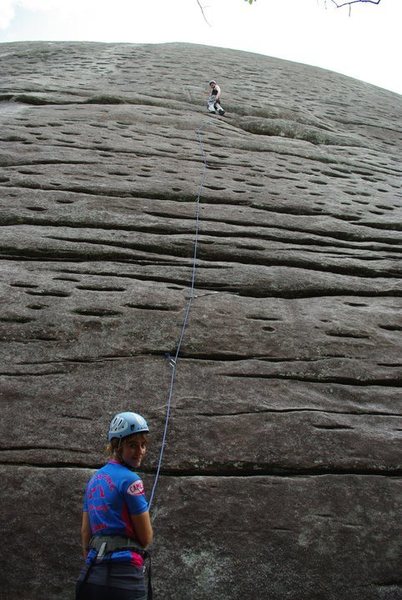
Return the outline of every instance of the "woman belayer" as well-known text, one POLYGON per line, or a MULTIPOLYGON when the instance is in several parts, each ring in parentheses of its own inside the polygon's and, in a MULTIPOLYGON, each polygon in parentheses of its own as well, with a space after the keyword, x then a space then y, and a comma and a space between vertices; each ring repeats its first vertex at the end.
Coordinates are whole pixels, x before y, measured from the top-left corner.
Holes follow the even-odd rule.
POLYGON ((76 591, 76 600, 143 600, 150 599, 152 592, 149 586, 147 595, 144 578, 144 560, 147 555, 146 549, 152 542, 153 532, 142 480, 134 471, 141 463, 146 451, 149 429, 146 421, 141 415, 131 412, 123 412, 115 415, 110 424, 108 435, 109 442, 107 449, 109 456, 108 462, 94 474, 87 485, 84 496, 81 531, 82 548, 86 564, 77 582, 76 591))

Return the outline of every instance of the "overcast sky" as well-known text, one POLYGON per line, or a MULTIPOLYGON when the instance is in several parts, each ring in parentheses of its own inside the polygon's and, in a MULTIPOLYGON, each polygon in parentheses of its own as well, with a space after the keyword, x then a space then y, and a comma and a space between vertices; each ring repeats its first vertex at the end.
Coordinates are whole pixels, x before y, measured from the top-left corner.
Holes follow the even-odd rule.
POLYGON ((0 0, 0 42, 35 40, 99 41, 108 42, 153 43, 181 41, 245 50, 322 67, 342 73, 402 94, 402 71, 401 67, 402 45, 402 0, 381 0, 380 4, 353 4, 350 17, 348 8, 336 8, 330 0, 258 0, 251 6, 243 0, 200 0, 208 23, 204 19, 196 0, 0 0))

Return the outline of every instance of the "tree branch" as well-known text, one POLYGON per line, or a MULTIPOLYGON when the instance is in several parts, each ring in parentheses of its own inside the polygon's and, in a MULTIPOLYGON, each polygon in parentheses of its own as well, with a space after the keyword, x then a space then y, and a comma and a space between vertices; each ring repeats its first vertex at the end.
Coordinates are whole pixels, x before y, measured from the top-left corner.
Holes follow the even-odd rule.
POLYGON ((355 3, 370 3, 378 5, 379 4, 381 0, 350 0, 339 3, 339 0, 331 0, 335 5, 338 8, 349 5, 349 6, 355 3))
POLYGON ((200 0, 196 0, 199 7, 202 13, 202 15, 205 21, 208 25, 209 27, 210 25, 205 15, 204 10, 200 2, 200 0))
MULTIPOLYGON (((366 3, 379 4, 381 0, 346 0, 342 2, 342 0, 331 0, 335 5, 338 8, 356 3, 366 3)), ((250 4, 257 0, 244 0, 250 4)))

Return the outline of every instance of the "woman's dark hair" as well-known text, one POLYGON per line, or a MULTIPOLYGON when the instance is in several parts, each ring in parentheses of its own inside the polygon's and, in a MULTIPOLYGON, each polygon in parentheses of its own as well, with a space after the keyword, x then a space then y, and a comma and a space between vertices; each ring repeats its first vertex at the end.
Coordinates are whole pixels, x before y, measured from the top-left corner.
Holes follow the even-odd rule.
POLYGON ((106 449, 106 453, 107 453, 109 457, 111 457, 116 453, 114 452, 118 452, 122 440, 119 438, 112 438, 112 440, 107 444, 106 449))

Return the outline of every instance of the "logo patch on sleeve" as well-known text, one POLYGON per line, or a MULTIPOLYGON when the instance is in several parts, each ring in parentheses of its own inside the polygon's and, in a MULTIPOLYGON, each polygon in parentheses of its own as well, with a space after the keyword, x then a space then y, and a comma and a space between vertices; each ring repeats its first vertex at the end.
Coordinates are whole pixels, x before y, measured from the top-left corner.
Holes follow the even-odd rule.
POLYGON ((137 480, 130 485, 127 490, 127 493, 134 496, 141 495, 145 494, 144 493, 144 486, 142 480, 137 480))

